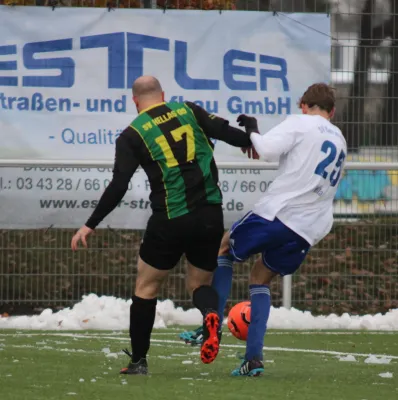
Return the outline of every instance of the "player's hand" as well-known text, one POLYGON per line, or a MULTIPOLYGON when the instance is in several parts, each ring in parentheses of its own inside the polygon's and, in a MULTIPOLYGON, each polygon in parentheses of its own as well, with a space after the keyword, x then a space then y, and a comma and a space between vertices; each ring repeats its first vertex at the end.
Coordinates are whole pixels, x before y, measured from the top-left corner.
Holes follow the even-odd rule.
POLYGON ((242 114, 237 119, 238 124, 239 122, 239 126, 245 127, 247 133, 249 133, 249 134, 253 132, 259 133, 258 125, 257 121, 255 117, 250 117, 246 115, 242 114))
POLYGON ((71 243, 71 247, 73 251, 77 251, 79 241, 81 241, 84 247, 87 248, 87 242, 86 238, 92 233, 95 232, 90 228, 86 226, 82 226, 73 237, 71 243))
POLYGON ((245 155, 246 153, 249 159, 259 160, 260 158, 260 157, 256 151, 254 147, 255 146, 250 146, 252 147, 242 148, 241 149, 241 150, 245 155))

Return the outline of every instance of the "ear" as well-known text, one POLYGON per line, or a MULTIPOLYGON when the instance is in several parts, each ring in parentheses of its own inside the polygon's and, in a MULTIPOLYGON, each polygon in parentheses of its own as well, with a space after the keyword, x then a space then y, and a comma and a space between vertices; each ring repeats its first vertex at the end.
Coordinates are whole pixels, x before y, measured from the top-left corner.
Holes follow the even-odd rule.
POLYGON ((302 103, 301 108, 303 114, 308 114, 308 112, 309 108, 307 104, 303 104, 302 103))
POLYGON ((336 108, 333 108, 329 115, 329 118, 332 119, 333 119, 334 115, 335 117, 336 108))
POLYGON ((162 92, 162 102, 166 101, 165 100, 165 94, 166 93, 162 92))
POLYGON ((133 96, 132 100, 133 98, 133 101, 138 108, 138 98, 135 96, 133 96))

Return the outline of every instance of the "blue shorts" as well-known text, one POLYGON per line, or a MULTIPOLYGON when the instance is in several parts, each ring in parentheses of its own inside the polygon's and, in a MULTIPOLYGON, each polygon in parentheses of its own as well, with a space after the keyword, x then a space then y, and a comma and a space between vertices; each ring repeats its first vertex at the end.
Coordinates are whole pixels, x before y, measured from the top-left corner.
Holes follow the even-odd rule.
POLYGON ((285 225, 277 218, 273 221, 267 220, 251 212, 233 225, 230 231, 230 249, 235 261, 241 262, 247 259, 251 256, 261 253, 264 265, 272 271, 282 276, 292 274, 298 269, 304 260, 310 248, 310 244, 304 239, 285 225))

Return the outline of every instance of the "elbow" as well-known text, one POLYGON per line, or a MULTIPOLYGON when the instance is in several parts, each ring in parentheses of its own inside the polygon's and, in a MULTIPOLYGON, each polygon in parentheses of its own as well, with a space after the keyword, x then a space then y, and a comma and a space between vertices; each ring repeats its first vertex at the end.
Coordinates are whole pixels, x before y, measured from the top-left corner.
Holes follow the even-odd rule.
POLYGON ((278 162, 280 157, 279 154, 275 154, 270 152, 263 148, 259 148, 255 146, 253 146, 255 149, 261 160, 265 161, 266 162, 278 162))
POLYGON ((278 162, 280 157, 279 155, 274 154, 266 152, 264 152, 259 154, 262 159, 267 162, 278 162))
POLYGON ((116 178, 114 177, 108 186, 109 191, 112 191, 115 195, 115 196, 119 198, 123 198, 128 189, 129 184, 130 180, 128 179, 124 179, 120 177, 116 178))

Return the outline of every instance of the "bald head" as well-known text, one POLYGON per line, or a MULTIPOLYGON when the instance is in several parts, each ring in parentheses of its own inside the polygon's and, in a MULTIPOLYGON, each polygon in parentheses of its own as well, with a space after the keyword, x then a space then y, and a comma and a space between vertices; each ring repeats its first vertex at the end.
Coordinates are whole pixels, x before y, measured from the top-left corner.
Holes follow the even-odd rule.
POLYGON ((149 76, 142 76, 137 78, 133 84, 132 90, 133 92, 133 100, 136 106, 138 112, 161 103, 164 102, 164 94, 161 86, 159 81, 155 77, 149 76))
POLYGON ((156 97, 161 96, 163 91, 160 83, 155 77, 149 76, 142 76, 137 78, 133 84, 132 91, 133 89, 133 96, 138 98, 147 97, 156 97))

